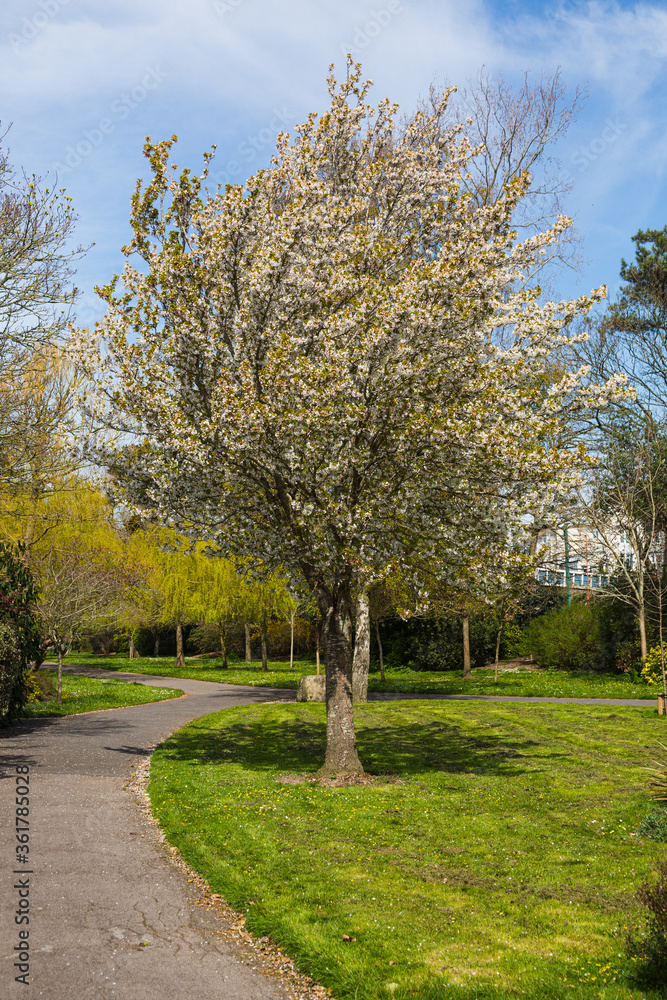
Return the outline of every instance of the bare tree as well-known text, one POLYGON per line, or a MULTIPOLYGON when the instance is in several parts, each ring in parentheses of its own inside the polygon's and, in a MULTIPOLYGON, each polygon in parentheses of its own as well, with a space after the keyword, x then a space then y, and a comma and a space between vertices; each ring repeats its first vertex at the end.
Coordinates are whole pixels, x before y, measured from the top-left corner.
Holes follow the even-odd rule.
POLYGON ((664 489, 667 482, 667 455, 651 421, 645 425, 643 438, 636 440, 636 426, 626 425, 626 434, 617 424, 615 436, 608 435, 589 483, 582 495, 581 508, 583 515, 597 532, 607 554, 609 580, 604 590, 606 594, 632 606, 637 619, 642 657, 648 655, 647 626, 648 595, 656 589, 656 571, 660 579, 660 603, 662 599, 662 568, 664 560, 664 533, 667 526, 667 510, 664 489))
POLYGON ((71 200, 64 191, 47 186, 47 179, 18 170, 10 163, 8 151, 1 146, 8 130, 0 136, 0 292, 0 375, 16 378, 30 362, 30 353, 36 345, 55 341, 65 329, 69 318, 69 308, 76 298, 77 290, 72 284, 73 265, 83 252, 81 247, 70 247, 76 219, 71 200))
POLYGON ((127 584, 117 566, 102 553, 95 552, 80 544, 73 543, 67 546, 49 548, 34 565, 40 593, 37 614, 44 644, 52 647, 58 658, 57 702, 62 702, 62 668, 63 658, 83 632, 113 622, 127 584))
POLYGON ((77 492, 81 485, 78 474, 87 464, 79 444, 88 429, 77 405, 78 395, 83 387, 83 379, 62 347, 53 343, 39 345, 26 360, 22 378, 5 384, 0 390, 0 428, 2 467, 0 471, 0 511, 5 529, 11 525, 16 536, 11 540, 25 543, 28 561, 32 547, 61 520, 65 505, 50 502, 58 495, 77 492))
MULTIPOLYGON (((563 198, 571 188, 572 184, 554 151, 555 146, 566 134, 582 108, 586 95, 585 89, 578 87, 570 94, 558 68, 553 74, 542 73, 538 79, 532 79, 529 71, 525 71, 518 90, 501 74, 492 78, 483 66, 475 78, 462 87, 448 104, 443 127, 449 127, 456 121, 468 121, 466 134, 479 153, 469 163, 467 175, 462 179, 477 206, 494 205, 506 184, 529 172, 530 184, 519 210, 514 214, 513 225, 521 231, 536 232, 553 223, 563 211, 563 198)), ((576 270, 580 264, 581 253, 577 233, 571 229, 566 237, 543 257, 537 269, 544 271, 550 264, 561 264, 576 270)), ((431 109, 436 108, 445 88, 432 83, 427 100, 422 103, 431 109)))

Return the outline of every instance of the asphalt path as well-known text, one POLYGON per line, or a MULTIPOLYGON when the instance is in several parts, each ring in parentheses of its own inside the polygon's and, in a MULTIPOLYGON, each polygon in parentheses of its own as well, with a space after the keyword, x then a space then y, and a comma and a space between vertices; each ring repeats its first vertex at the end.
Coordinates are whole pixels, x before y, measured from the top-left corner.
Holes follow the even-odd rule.
MULTIPOLYGON (((171 861, 125 785, 135 765, 174 730, 205 714, 235 705, 295 699, 293 691, 144 676, 113 674, 156 686, 181 688, 186 696, 157 703, 48 719, 23 720, 0 733, 0 882, 0 998, 43 997, 47 1000, 261 1000, 294 995, 288 988, 248 967, 238 947, 221 937, 218 915, 196 904, 200 893, 171 861), (23 867, 16 862, 15 813, 16 767, 30 767, 30 864, 23 867), (23 971, 14 967, 20 931, 27 928, 14 922, 25 888, 29 889, 29 988, 14 979, 23 971)), ((108 677, 109 671, 66 670, 108 677)))
MULTIPOLYGON (((218 915, 197 905, 199 893, 171 861, 125 785, 133 769, 159 742, 193 719, 235 705, 294 700, 295 691, 108 671, 100 668, 65 666, 65 672, 120 679, 183 690, 183 697, 162 702, 49 719, 22 720, 0 733, 0 855, 3 861, 0 900, 0 997, 39 996, 49 1000, 190 1000, 261 1000, 292 996, 290 989, 246 966, 237 947, 221 937, 218 915), (17 769, 30 768, 30 864, 17 875, 15 827, 15 796, 17 769), (14 965, 21 942, 16 916, 27 886, 29 890, 29 992, 14 977, 23 971, 14 965)), ((372 694, 370 700, 391 700, 411 698, 655 707, 654 700, 546 698, 469 695, 372 694)))

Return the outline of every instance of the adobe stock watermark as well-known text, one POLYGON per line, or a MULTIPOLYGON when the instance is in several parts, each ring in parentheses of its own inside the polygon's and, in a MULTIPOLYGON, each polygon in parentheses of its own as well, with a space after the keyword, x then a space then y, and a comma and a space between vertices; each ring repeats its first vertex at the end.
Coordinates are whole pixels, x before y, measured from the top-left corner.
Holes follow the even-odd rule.
POLYGON ((232 13, 242 6, 245 0, 213 0, 213 8, 220 19, 224 19, 228 14, 232 13))
POLYGON ((589 3, 589 0, 559 0, 550 14, 550 20, 565 20, 581 8, 589 3))
POLYGON ((233 156, 220 171, 211 174, 211 179, 218 184, 230 183, 233 178, 237 177, 243 166, 247 167, 258 158, 259 154, 268 147, 275 145, 276 135, 294 123, 295 115, 284 108, 280 109, 273 109, 273 114, 267 125, 254 135, 246 137, 236 148, 233 156))
POLYGON ((570 156, 570 163, 578 168, 581 173, 593 162, 606 152, 610 145, 614 144, 621 133, 628 129, 628 125, 618 119, 607 118, 604 127, 599 135, 592 139, 588 144, 579 146, 570 156))
POLYGON ((58 14, 62 8, 68 4, 71 0, 39 0, 37 10, 29 17, 24 17, 17 32, 10 32, 6 38, 15 52, 22 50, 34 40, 40 33, 58 14))
POLYGON ((388 0, 385 7, 373 11, 365 23, 356 27, 351 41, 347 43, 341 43, 340 50, 344 57, 348 54, 357 55, 367 48, 397 16, 403 13, 405 9, 400 0, 388 0))
POLYGON ((123 92, 111 103, 108 115, 100 119, 95 126, 83 130, 80 140, 76 144, 67 146, 62 161, 53 162, 51 169, 60 177, 67 175, 80 166, 82 162, 101 146, 107 136, 114 132, 119 122, 127 119, 136 108, 147 99, 149 95, 160 87, 169 74, 158 67, 147 67, 141 81, 129 90, 123 92))

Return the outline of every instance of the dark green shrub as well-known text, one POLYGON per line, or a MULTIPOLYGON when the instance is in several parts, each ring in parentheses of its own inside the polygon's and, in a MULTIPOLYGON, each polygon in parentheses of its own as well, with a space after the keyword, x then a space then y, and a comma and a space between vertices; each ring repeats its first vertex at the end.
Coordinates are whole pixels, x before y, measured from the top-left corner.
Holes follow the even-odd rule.
MULTIPOLYGON (((463 669, 462 623, 460 618, 430 615, 422 618, 411 618, 405 621, 396 616, 389 616, 382 621, 380 628, 386 666, 392 670, 404 668, 432 671, 451 671, 463 669)), ((494 658, 497 625, 492 616, 470 616, 469 630, 472 667, 484 666, 494 658)), ((377 647, 372 633, 371 655, 377 659, 377 647)))
POLYGON ((617 669, 624 673, 628 674, 633 681, 638 679, 642 669, 641 646, 638 638, 620 643, 616 648, 615 665, 617 669))
POLYGON ((578 600, 570 605, 566 605, 555 611, 532 620, 524 630, 526 650, 532 653, 534 659, 539 665, 549 668, 576 670, 601 668, 599 624, 599 604, 578 600))
POLYGON ((667 842, 667 809, 658 808, 654 810, 646 815, 639 825, 637 832, 639 836, 657 841, 667 842))
POLYGON ((629 933, 626 942, 627 949, 631 957, 641 960, 642 965, 637 971, 637 979, 665 986, 667 974, 667 859, 658 864, 655 882, 647 882, 641 886, 637 893, 637 898, 647 911, 644 917, 644 926, 629 933))
POLYGON ((36 659, 39 653, 39 631, 35 616, 36 587, 31 575, 24 562, 24 550, 22 546, 16 547, 0 542, 0 721, 4 722, 20 714, 28 696, 28 683, 29 661, 36 659))

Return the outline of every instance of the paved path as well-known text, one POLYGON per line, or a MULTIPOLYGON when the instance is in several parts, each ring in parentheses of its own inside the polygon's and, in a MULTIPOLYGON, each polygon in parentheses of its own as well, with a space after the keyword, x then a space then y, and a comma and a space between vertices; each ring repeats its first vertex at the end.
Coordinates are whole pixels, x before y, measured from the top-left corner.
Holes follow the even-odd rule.
MULTIPOLYGON (((148 749, 191 720, 224 707, 273 700, 293 700, 295 692, 128 674, 113 675, 153 685, 182 688, 189 696, 164 702, 51 719, 24 720, 0 733, 0 964, 0 998, 30 997, 48 1000, 264 1000, 293 996, 288 989, 243 965, 239 949, 219 937, 220 922, 214 911, 195 905, 199 893, 169 859, 129 793, 123 787, 134 765, 148 754, 148 749), (16 875, 14 823, 17 764, 30 765, 30 987, 14 982, 14 946, 20 943, 14 916, 19 900, 16 875)), ((84 671, 108 678, 109 671, 84 671)))
MULTIPOLYGON (((14 800, 16 765, 30 765, 30 905, 30 996, 54 1000, 190 1000, 264 1000, 291 995, 287 989, 244 966, 237 948, 221 940, 216 913, 195 906, 198 893, 166 856, 124 785, 134 765, 174 730, 205 714, 234 705, 295 699, 292 691, 115 672, 115 678, 184 690, 186 697, 148 705, 49 719, 25 720, 0 733, 0 880, 0 997, 28 996, 23 985, 14 981, 14 946, 20 943, 14 917, 19 897, 15 875, 14 800)), ((655 707, 655 701, 612 699, 530 698, 504 696, 371 694, 373 701, 428 697, 443 700, 482 700, 655 707)), ((108 669, 66 666, 65 671, 109 678, 108 669)))
POLYGON ((548 697, 536 696, 532 697, 516 696, 449 694, 428 693, 420 694, 387 692, 385 693, 369 693, 368 700, 437 699, 435 700, 510 702, 527 703, 548 703, 608 706, 643 707, 651 707, 657 710, 657 699, 620 699, 598 698, 548 697))

